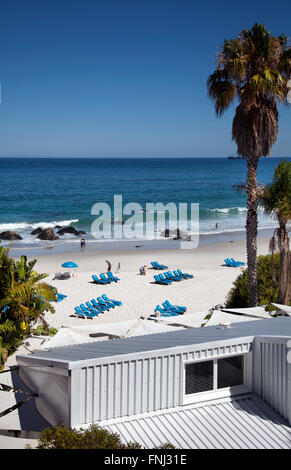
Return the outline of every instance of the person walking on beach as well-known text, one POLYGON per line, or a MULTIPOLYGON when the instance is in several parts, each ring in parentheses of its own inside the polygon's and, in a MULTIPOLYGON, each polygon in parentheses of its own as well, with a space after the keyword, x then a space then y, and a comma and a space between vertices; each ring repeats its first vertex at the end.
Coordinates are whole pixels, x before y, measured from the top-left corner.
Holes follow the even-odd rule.
POLYGON ((107 268, 107 272, 111 272, 111 263, 107 260, 105 260, 108 266, 107 268))
POLYGON ((85 250, 86 242, 84 238, 82 238, 81 241, 81 251, 85 250))

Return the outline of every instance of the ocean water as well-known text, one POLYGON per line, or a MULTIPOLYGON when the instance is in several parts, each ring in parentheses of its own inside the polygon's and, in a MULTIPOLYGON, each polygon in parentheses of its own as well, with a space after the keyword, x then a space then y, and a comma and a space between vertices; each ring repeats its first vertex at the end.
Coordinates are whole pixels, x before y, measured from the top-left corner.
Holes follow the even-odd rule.
MULTIPOLYGON (((94 203, 104 202, 110 205, 113 218, 113 195, 122 195, 123 204, 131 202, 139 203, 144 211, 147 203, 189 203, 199 203, 199 234, 224 233, 244 230, 246 215, 246 195, 238 193, 232 185, 246 182, 246 162, 242 160, 232 160, 217 158, 123 159, 94 159, 80 158, 76 159, 28 158, 1 158, 0 163, 0 231, 15 230, 23 236, 22 244, 45 244, 29 233, 36 227, 52 227, 56 225, 71 225, 87 232, 87 240, 92 239, 91 226, 97 216, 90 213, 94 203)), ((275 169, 281 159, 271 158, 262 158, 259 163, 258 180, 264 183, 270 183, 275 169)), ((259 211, 259 228, 272 228, 276 223, 274 219, 259 211)), ((61 239, 73 243, 79 241, 73 236, 67 235, 61 239)), ((158 237, 162 235, 156 232, 154 236, 158 237)))

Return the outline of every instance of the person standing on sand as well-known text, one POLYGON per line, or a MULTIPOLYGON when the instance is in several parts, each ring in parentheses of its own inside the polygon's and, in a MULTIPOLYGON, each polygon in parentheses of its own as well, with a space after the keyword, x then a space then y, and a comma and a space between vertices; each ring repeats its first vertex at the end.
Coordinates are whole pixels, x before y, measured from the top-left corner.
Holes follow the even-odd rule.
POLYGON ((107 260, 105 260, 108 266, 107 268, 107 272, 111 272, 111 263, 107 260))
POLYGON ((81 251, 85 250, 86 243, 84 238, 82 238, 81 241, 81 251))

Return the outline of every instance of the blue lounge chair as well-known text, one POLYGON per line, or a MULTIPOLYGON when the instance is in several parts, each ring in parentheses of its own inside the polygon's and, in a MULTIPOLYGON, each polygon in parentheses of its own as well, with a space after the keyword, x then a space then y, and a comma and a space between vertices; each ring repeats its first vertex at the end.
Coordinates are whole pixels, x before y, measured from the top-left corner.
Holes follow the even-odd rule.
POLYGON ((114 282, 114 280, 109 278, 105 276, 105 273, 100 273, 102 274, 99 274, 100 279, 105 283, 110 284, 108 283, 114 282))
POLYGON ((63 294, 57 293, 56 294, 57 302, 61 302, 63 300, 68 296, 63 294))
POLYGON ((177 308, 169 307, 165 302, 161 305, 163 306, 165 310, 172 312, 177 313, 180 315, 184 314, 184 311, 177 308))
POLYGON ((102 297, 98 297, 97 300, 101 305, 111 308, 115 308, 116 306, 115 304, 109 301, 105 301, 102 297))
POLYGON ((108 284, 111 282, 107 279, 99 279, 97 275, 92 275, 92 280, 93 278, 94 283, 101 284, 108 284))
POLYGON ((174 305, 169 302, 169 300, 166 300, 165 303, 168 307, 169 308, 175 308, 181 310, 185 312, 187 309, 187 307, 182 306, 174 305))
POLYGON ((97 315, 101 314, 101 312, 103 313, 100 308, 94 307, 91 302, 87 301, 86 304, 87 307, 89 311, 93 311, 92 312, 97 314, 97 315))
POLYGON ((163 270, 168 268, 168 266, 163 265, 158 262, 159 261, 154 261, 154 263, 157 269, 163 270))
POLYGON ((165 309, 164 309, 159 305, 157 305, 154 311, 154 312, 158 312, 164 316, 166 314, 168 316, 179 316, 179 313, 165 309))
POLYGON ((80 303, 80 307, 83 312, 88 312, 92 313, 96 315, 97 313, 95 309, 95 311, 90 309, 82 303, 81 305, 80 303))
POLYGON ((228 258, 224 260, 226 264, 226 266, 230 267, 234 267, 236 268, 240 266, 241 265, 233 261, 229 258, 228 258))
POLYGON ((244 266, 245 264, 245 262, 237 261, 236 262, 233 258, 229 259, 235 264, 239 265, 240 266, 244 266))
POLYGON ((119 278, 114 276, 112 272, 107 272, 107 275, 110 281, 113 280, 115 282, 121 281, 120 280, 119 278))
POLYGON ((159 280, 165 281, 165 280, 171 283, 175 281, 172 279, 170 279, 166 278, 164 274, 160 274, 157 276, 161 279, 159 280))
POLYGON ((178 312, 185 313, 187 309, 187 307, 182 307, 179 305, 172 305, 167 299, 163 304, 163 306, 169 310, 171 310, 172 309, 177 311, 178 312))
POLYGON ((117 300, 110 299, 106 296, 108 295, 103 294, 105 295, 102 295, 102 297, 105 301, 106 302, 111 302, 117 305, 117 306, 121 306, 122 304, 122 302, 117 300))
POLYGON ((156 266, 156 262, 151 262, 151 264, 154 270, 155 268, 157 271, 158 267, 156 266))
POLYGON ((169 272, 165 272, 164 274, 165 278, 170 280, 175 281, 177 282, 181 280, 181 277, 177 278, 179 277, 176 277, 169 272))
POLYGON ((186 279, 189 279, 194 277, 193 275, 186 273, 184 273, 180 270, 182 269, 177 269, 177 273, 186 279))
POLYGON ((107 305, 101 305, 98 301, 97 303, 96 299, 91 299, 91 302, 95 308, 99 309, 100 311, 104 313, 105 311, 109 311, 110 309, 111 308, 107 305))
POLYGON ((92 318, 96 317, 96 314, 93 313, 87 310, 88 311, 83 311, 80 307, 76 306, 77 307, 74 307, 76 315, 81 318, 92 318))
POLYGON ((177 274, 179 273, 173 273, 170 271, 166 272, 170 275, 173 280, 178 281, 185 279, 180 275, 177 274))
POLYGON ((163 279, 160 279, 158 275, 155 275, 154 278, 156 283, 159 284, 164 285, 168 285, 172 283, 173 282, 166 279, 162 280, 163 279))

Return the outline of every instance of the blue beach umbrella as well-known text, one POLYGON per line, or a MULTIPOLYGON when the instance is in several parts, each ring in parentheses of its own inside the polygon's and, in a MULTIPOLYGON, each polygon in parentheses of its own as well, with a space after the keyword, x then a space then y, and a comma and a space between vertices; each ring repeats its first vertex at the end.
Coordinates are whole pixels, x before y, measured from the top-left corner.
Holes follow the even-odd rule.
POLYGON ((75 263, 70 261, 71 262, 66 262, 62 264, 62 267, 67 268, 75 268, 79 266, 75 263))

